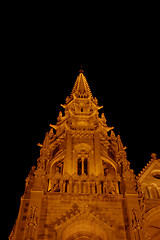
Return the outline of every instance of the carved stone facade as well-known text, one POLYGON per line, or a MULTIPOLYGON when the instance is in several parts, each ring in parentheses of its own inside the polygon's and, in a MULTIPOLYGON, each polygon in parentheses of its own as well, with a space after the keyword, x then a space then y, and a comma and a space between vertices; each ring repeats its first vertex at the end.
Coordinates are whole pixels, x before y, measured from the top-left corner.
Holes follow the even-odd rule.
POLYGON ((112 127, 108 127, 104 113, 99 117, 99 111, 102 107, 98 106, 98 100, 93 97, 86 79, 82 71, 81 71, 76 81, 73 89, 71 95, 66 98, 66 103, 61 106, 65 109, 63 114, 60 110, 56 125, 50 124, 51 129, 46 135, 43 144, 37 144, 40 148, 40 156, 37 162, 37 167, 32 168, 26 180, 26 185, 24 194, 21 199, 21 204, 17 220, 9 239, 12 240, 103 240, 140 240, 151 239, 156 240, 160 239, 160 162, 154 153, 152 156, 152 160, 139 176, 136 177, 127 159, 126 147, 124 147, 120 136, 116 136, 112 127))

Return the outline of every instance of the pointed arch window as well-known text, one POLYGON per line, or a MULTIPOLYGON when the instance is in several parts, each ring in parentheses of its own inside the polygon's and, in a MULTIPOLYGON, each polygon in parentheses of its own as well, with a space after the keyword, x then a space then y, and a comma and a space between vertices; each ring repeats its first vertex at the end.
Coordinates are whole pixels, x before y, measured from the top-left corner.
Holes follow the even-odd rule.
POLYGON ((87 158, 82 157, 78 158, 78 174, 79 176, 83 174, 89 175, 88 174, 88 158, 87 158))

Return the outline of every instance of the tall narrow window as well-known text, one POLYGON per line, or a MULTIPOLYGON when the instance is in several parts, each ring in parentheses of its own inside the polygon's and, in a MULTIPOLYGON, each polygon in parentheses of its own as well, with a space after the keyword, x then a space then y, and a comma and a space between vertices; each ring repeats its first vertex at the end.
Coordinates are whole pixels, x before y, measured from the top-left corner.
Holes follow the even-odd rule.
POLYGON ((88 159, 85 159, 84 162, 84 172, 87 176, 88 174, 88 159))
POLYGON ((82 175, 82 159, 80 157, 78 160, 78 174, 79 176, 82 175))
POLYGON ((83 174, 89 175, 88 174, 88 159, 86 158, 85 160, 84 157, 82 157, 78 159, 78 174, 79 176, 83 174))

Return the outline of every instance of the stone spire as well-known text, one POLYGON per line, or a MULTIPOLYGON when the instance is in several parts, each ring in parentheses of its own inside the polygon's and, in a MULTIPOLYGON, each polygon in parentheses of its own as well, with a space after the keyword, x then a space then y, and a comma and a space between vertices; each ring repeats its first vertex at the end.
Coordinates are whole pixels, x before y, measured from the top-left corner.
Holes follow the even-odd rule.
POLYGON ((88 84, 87 80, 82 71, 81 70, 79 75, 80 76, 78 76, 72 91, 71 96, 71 97, 75 97, 74 96, 78 98, 93 98, 90 88, 88 84))

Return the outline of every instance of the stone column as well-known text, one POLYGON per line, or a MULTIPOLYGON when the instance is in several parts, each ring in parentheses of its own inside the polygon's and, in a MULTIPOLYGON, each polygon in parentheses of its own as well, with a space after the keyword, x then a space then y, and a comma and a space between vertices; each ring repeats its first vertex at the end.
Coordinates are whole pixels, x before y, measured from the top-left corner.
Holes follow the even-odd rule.
POLYGON ((95 170, 96 176, 102 175, 103 173, 103 169, 101 157, 100 150, 100 138, 98 130, 95 134, 94 139, 94 148, 95 164, 95 170))
POLYGON ((66 173, 70 175, 74 174, 73 173, 73 168, 72 153, 72 139, 71 134, 68 133, 67 136, 67 143, 66 152, 66 156, 64 160, 64 174, 66 174, 66 173))

